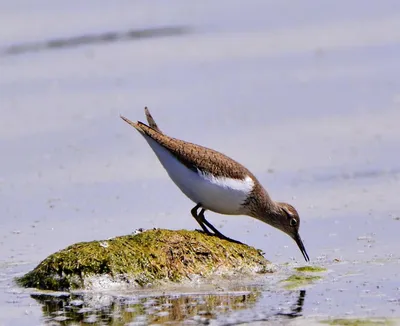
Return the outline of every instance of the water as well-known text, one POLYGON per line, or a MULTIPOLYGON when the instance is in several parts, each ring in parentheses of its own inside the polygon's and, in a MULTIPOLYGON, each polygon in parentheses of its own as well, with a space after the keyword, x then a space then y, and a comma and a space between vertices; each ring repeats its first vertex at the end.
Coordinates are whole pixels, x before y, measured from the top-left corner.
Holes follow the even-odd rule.
MULTIPOLYGON (((400 227, 398 193, 400 184, 399 147, 400 92, 398 59, 400 54, 400 5, 395 1, 367 2, 306 1, 295 3, 272 1, 227 2, 136 1, 68 3, 59 1, 0 1, 0 154, 0 325, 29 325, 55 322, 67 324, 72 321, 130 323, 173 322, 228 324, 277 320, 287 323, 314 323, 331 318, 400 318, 399 252, 398 231, 400 227), (172 183, 142 138, 118 118, 120 113, 133 120, 144 119, 143 106, 148 106, 161 129, 170 135, 220 150, 245 164, 267 188, 274 199, 293 203, 302 217, 301 234, 313 263, 329 268, 322 280, 302 289, 286 290, 278 280, 285 272, 248 285, 227 284, 221 289, 213 283, 208 288, 170 289, 164 293, 145 292, 140 294, 106 293, 54 299, 31 295, 13 284, 13 277, 27 272, 48 255, 73 243, 125 234, 137 228, 193 229, 197 226, 189 211, 193 206, 172 183)), ((292 240, 278 231, 248 217, 233 217, 207 213, 210 220, 226 235, 262 249, 267 257, 283 269, 303 264, 302 257, 292 240)))

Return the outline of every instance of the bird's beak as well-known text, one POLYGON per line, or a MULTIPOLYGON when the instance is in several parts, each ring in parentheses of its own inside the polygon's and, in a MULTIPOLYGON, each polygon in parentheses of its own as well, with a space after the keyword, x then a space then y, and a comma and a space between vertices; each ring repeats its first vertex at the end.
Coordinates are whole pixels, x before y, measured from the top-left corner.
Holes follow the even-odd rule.
POLYGON ((306 261, 308 262, 310 260, 303 243, 299 234, 297 232, 297 235, 293 237, 298 246, 306 261))

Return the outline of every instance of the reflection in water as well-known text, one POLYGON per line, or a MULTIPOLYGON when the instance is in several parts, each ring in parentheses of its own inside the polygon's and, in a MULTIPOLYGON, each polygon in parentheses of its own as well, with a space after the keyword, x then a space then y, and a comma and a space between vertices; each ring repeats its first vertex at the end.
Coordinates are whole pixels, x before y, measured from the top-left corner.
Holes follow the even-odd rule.
MULTIPOLYGON (((257 287, 245 287, 238 291, 207 294, 180 294, 156 296, 131 295, 127 296, 116 296, 98 293, 55 296, 47 294, 36 294, 31 296, 41 303, 45 322, 50 323, 58 322, 64 325, 70 325, 78 323, 82 325, 95 323, 105 325, 125 325, 129 323, 146 324, 155 323, 160 324, 164 323, 177 324, 183 321, 189 321, 201 324, 209 324, 211 320, 218 319, 218 324, 228 325, 232 323, 232 319, 224 321, 224 315, 228 316, 232 312, 253 308, 262 296, 261 288, 257 287)), ((276 313, 279 303, 274 307, 269 308, 270 312, 262 320, 268 320, 285 317, 293 318, 301 315, 305 295, 305 291, 301 290, 296 304, 286 313, 276 313)), ((261 321, 259 315, 254 317, 246 316, 245 321, 261 321)), ((238 318, 235 323, 244 321, 238 318)))
POLYGON ((289 313, 279 313, 279 315, 286 316, 290 318, 294 318, 300 316, 303 308, 305 297, 306 291, 304 290, 300 290, 298 299, 296 304, 294 305, 289 313))
POLYGON ((106 32, 101 34, 87 35, 81 35, 68 38, 47 40, 47 41, 29 43, 12 45, 4 49, 0 49, 0 55, 14 55, 29 52, 33 52, 56 49, 60 49, 92 44, 108 43, 120 41, 135 40, 146 38, 174 36, 188 33, 188 29, 184 27, 163 27, 161 28, 153 28, 138 30, 131 30, 120 32, 106 32))

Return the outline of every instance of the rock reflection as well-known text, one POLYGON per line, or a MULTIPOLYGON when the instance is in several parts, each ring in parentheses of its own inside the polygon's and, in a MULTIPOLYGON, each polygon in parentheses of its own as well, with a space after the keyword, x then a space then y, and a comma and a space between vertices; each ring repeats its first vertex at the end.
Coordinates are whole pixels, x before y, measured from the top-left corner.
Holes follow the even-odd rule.
POLYGON ((97 323, 111 325, 125 325, 129 323, 140 324, 149 324, 155 323, 160 324, 168 322, 174 324, 185 320, 197 323, 208 324, 210 320, 215 318, 219 315, 232 311, 249 308, 254 306, 261 294, 259 288, 246 288, 239 291, 205 294, 183 294, 156 296, 116 296, 101 294, 68 295, 54 296, 47 294, 31 295, 43 305, 42 309, 44 316, 45 322, 50 323, 56 322, 66 325, 79 323, 83 325, 97 323))
POLYGON ((260 286, 248 286, 228 292, 202 293, 189 293, 154 295, 141 293, 137 295, 116 295, 93 293, 56 295, 48 294, 38 294, 32 295, 42 306, 44 324, 79 325, 97 324, 102 325, 136 325, 159 324, 167 323, 173 325, 188 324, 203 324, 234 325, 249 322, 258 322, 297 318, 302 315, 306 291, 264 292, 260 286), (289 298, 297 294, 297 299, 294 303, 289 298))

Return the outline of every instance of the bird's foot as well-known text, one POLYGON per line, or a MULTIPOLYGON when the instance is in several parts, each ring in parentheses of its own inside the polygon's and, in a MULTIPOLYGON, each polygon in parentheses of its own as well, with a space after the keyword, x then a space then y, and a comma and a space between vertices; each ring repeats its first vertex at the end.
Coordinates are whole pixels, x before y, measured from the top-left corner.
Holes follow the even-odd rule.
POLYGON ((235 240, 231 238, 227 237, 221 233, 220 232, 216 233, 210 232, 211 231, 206 232, 205 230, 197 229, 195 229, 195 231, 200 232, 207 235, 212 236, 219 237, 217 238, 222 239, 231 242, 239 244, 243 244, 242 242, 235 240))

